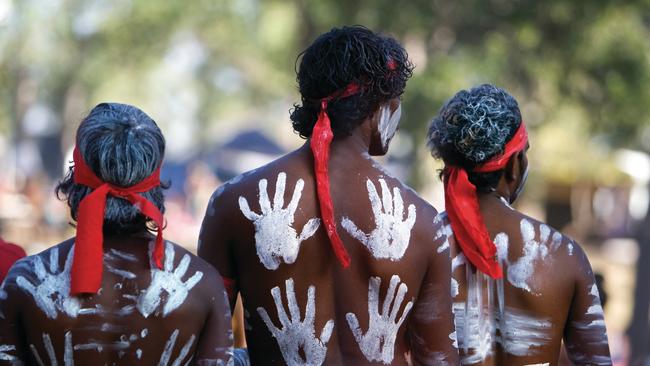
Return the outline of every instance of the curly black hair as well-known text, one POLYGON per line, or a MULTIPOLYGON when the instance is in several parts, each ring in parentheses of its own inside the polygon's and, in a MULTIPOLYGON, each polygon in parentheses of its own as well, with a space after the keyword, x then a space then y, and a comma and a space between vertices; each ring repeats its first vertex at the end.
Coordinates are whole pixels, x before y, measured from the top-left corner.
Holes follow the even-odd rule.
POLYGON ((321 99, 345 88, 349 84, 356 81, 361 87, 361 91, 349 97, 331 100, 328 104, 328 114, 330 118, 334 136, 348 136, 364 119, 368 117, 384 102, 402 94, 407 81, 412 75, 413 66, 405 50, 395 39, 375 33, 362 26, 352 26, 333 29, 317 38, 309 47, 298 56, 300 62, 297 78, 302 104, 295 104, 290 114, 294 130, 303 138, 310 137, 321 107, 321 99))
POLYGON ((468 172, 470 181, 482 190, 495 188, 503 171, 484 173, 472 173, 472 169, 499 154, 503 153, 505 145, 512 137, 521 123, 521 115, 517 101, 509 94, 505 90, 489 84, 484 84, 469 90, 461 90, 443 105, 439 113, 430 124, 427 135, 429 148, 433 157, 443 160, 446 165, 462 167, 468 172))

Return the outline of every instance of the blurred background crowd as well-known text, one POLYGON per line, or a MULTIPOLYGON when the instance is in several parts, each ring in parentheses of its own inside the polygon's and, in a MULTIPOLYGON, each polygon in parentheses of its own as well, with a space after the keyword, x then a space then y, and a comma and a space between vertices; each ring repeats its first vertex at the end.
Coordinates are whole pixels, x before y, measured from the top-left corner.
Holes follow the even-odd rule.
POLYGON ((394 36, 402 42, 416 67, 403 96, 402 127, 382 163, 442 211, 444 194, 436 172, 442 166, 431 158, 424 144, 425 127, 444 102, 457 91, 488 81, 504 88, 518 99, 526 123, 531 129, 531 175, 518 208, 574 237, 585 248, 596 272, 602 275, 608 299, 605 312, 615 364, 626 364, 631 357, 650 360, 649 304, 650 300, 650 154, 650 1, 532 0, 395 1, 297 0, 46 0, 0 0, 0 236, 34 254, 74 234, 66 205, 56 199, 53 188, 70 164, 75 131, 84 115, 100 101, 124 102, 140 107, 158 122, 168 142, 162 176, 173 184, 167 193, 166 238, 195 250, 200 223, 211 193, 220 183, 240 173, 259 166, 303 144, 293 131, 287 113, 298 100, 295 79, 295 57, 319 34, 335 26, 359 24, 394 36))

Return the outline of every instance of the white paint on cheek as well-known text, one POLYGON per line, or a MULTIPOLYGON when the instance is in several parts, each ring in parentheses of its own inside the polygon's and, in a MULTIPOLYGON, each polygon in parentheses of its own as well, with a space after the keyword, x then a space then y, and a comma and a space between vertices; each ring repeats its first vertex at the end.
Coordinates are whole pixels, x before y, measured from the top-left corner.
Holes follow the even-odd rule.
MULTIPOLYGON (((36 304, 46 315, 49 319, 56 319, 60 311, 71 317, 76 317, 79 311, 80 307, 79 301, 75 298, 69 296, 70 290, 70 275, 74 246, 72 246, 65 261, 64 268, 59 268, 59 248, 56 247, 50 250, 49 267, 49 272, 46 268, 40 256, 33 256, 32 262, 33 274, 36 278, 29 279, 21 275, 17 276, 16 280, 17 286, 32 296, 36 304)), ((30 273, 29 277, 33 277, 30 273)))
POLYGON ((16 350, 16 346, 14 345, 4 344, 6 345, 0 345, 0 361, 13 361, 17 359, 16 357, 9 354, 8 353, 16 350))
POLYGON ((260 214, 254 212, 250 209, 247 199, 242 196, 239 197, 239 207, 244 216, 254 224, 256 249, 260 261, 267 269, 276 270, 282 262, 290 264, 295 262, 298 255, 301 243, 315 234, 320 224, 320 218, 312 218, 304 226, 299 236, 293 225, 295 216, 304 186, 304 181, 298 178, 290 203, 284 208, 284 196, 286 181, 286 173, 282 172, 277 176, 273 205, 270 200, 267 189, 267 180, 262 178, 259 182, 259 201, 261 212, 260 214))
POLYGON ((366 184, 375 220, 375 227, 370 234, 363 233, 350 218, 344 217, 341 224, 348 233, 367 247, 373 256, 378 259, 389 259, 393 261, 401 260, 407 249, 410 241, 411 231, 416 221, 416 205, 410 204, 407 209, 408 213, 405 219, 404 204, 399 187, 394 187, 392 194, 385 180, 379 179, 383 197, 380 198, 375 186, 369 178, 366 184))
POLYGON ((389 365, 394 357, 394 346, 398 331, 411 309, 413 302, 409 301, 405 306, 401 316, 396 318, 409 287, 403 283, 398 275, 393 274, 381 310, 379 304, 379 297, 381 281, 381 277, 371 277, 369 281, 368 300, 368 306, 369 320, 368 329, 364 335, 361 329, 357 317, 354 313, 346 313, 346 320, 364 356, 370 361, 378 361, 389 365))
POLYGON ((391 113, 390 106, 389 104, 385 104, 385 105, 381 107, 381 114, 379 123, 378 127, 384 149, 386 149, 390 140, 395 135, 401 116, 401 102, 395 112, 391 113))
MULTIPOLYGON (((203 275, 202 271, 197 271, 189 278, 184 283, 182 279, 189 267, 190 262, 190 258, 189 254, 185 254, 176 268, 174 268, 174 262, 175 252, 174 247, 171 243, 165 242, 165 258, 163 270, 158 269, 152 261, 151 266, 152 279, 149 287, 138 296, 137 301, 137 308, 142 315, 146 318, 159 308, 163 300, 163 293, 167 293, 166 301, 162 306, 162 316, 164 317, 182 305, 189 294, 189 291, 202 279, 203 275)), ((150 243, 150 258, 152 258, 153 248, 153 243, 150 243)))
POLYGON ((261 307, 257 308, 258 313, 273 336, 277 341, 285 362, 289 365, 320 365, 324 362, 327 351, 327 344, 331 336, 334 326, 334 320, 327 321, 320 334, 320 339, 315 336, 315 286, 308 286, 307 303, 303 320, 301 320, 301 313, 296 298, 293 279, 289 278, 285 283, 289 315, 287 315, 282 301, 280 288, 276 286, 271 291, 276 307, 279 320, 282 327, 276 328, 265 309, 261 307))

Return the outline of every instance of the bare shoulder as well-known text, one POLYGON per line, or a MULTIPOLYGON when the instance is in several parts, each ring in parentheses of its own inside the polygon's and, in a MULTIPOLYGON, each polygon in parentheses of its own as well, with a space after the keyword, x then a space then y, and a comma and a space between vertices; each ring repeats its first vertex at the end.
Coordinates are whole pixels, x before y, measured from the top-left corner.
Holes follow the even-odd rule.
POLYGON ((295 150, 267 164, 255 169, 240 174, 225 182, 214 191, 209 201, 206 216, 213 216, 219 207, 224 207, 232 208, 229 206, 237 203, 238 198, 246 192, 257 191, 260 182, 264 180, 268 183, 269 179, 275 181, 280 174, 284 173, 293 172, 310 168, 307 163, 303 153, 299 150, 295 150))
POLYGON ((578 252, 583 253, 579 245, 571 238, 567 235, 539 220, 515 211, 517 214, 519 225, 518 227, 521 234, 521 240, 524 245, 537 245, 542 256, 550 255, 555 258, 574 257, 578 257, 578 252))
POLYGON ((20 259, 13 264, 5 279, 4 283, 8 286, 15 285, 21 283, 27 278, 43 281, 49 275, 68 275, 72 265, 72 256, 73 252, 74 238, 71 238, 33 255, 28 256, 20 259))

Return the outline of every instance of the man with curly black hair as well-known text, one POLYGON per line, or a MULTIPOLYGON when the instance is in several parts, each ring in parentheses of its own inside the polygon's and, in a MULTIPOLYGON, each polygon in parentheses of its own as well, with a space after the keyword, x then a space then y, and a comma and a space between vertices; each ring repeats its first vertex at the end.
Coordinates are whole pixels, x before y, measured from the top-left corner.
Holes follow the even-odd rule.
POLYGON ((563 339, 569 356, 576 365, 611 365, 608 343, 600 297, 589 261, 580 246, 565 235, 541 222, 513 209, 511 205, 519 196, 525 184, 528 171, 528 135, 516 100, 505 91, 492 85, 482 85, 472 89, 460 91, 444 105, 430 126, 428 133, 429 145, 433 155, 446 163, 442 175, 444 183, 446 212, 436 219, 446 227, 437 238, 450 246, 444 253, 452 258, 452 281, 453 309, 462 365, 493 365, 556 364, 563 339))
POLYGON ((370 155, 384 155, 398 126, 401 110, 399 99, 411 74, 412 66, 403 47, 393 39, 359 26, 334 29, 322 35, 303 52, 297 76, 302 102, 290 113, 294 128, 307 142, 300 148, 265 166, 236 178, 217 189, 208 207, 200 236, 199 255, 215 265, 223 276, 233 304, 238 293, 242 295, 247 320, 246 333, 252 363, 301 365, 340 364, 362 365, 378 362, 403 366, 410 361, 416 364, 456 364, 458 355, 453 346, 453 323, 450 292, 450 258, 435 253, 433 220, 438 212, 401 182, 385 173, 370 155))

